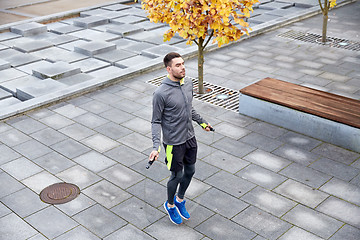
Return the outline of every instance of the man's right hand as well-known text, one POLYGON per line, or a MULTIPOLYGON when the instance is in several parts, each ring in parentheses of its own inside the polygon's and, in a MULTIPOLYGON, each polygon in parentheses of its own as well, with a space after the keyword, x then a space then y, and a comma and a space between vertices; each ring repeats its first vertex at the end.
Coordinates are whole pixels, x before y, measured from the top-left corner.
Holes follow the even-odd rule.
POLYGON ((154 150, 150 153, 149 157, 149 161, 153 161, 158 159, 157 158, 159 157, 159 152, 155 150, 154 150))

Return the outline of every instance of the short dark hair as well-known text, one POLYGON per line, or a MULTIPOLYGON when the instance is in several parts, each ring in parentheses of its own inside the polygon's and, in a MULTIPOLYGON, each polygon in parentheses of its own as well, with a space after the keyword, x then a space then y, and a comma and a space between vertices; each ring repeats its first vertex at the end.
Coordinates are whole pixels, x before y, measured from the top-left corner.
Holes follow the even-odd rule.
POLYGON ((163 60, 165 67, 167 67, 171 65, 171 63, 172 59, 176 58, 180 58, 178 57, 182 58, 182 57, 179 53, 173 52, 168 53, 166 56, 165 56, 163 60))

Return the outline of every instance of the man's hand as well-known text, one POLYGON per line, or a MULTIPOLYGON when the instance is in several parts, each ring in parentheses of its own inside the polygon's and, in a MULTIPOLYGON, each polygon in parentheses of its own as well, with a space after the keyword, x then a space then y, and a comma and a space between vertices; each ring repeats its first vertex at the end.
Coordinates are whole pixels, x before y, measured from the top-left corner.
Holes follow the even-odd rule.
POLYGON ((159 156, 159 152, 155 150, 154 150, 150 153, 149 157, 149 161, 153 161, 157 160, 157 159, 159 156))
POLYGON ((208 126, 205 127, 204 130, 209 132, 210 131, 215 131, 215 130, 209 123, 208 126))

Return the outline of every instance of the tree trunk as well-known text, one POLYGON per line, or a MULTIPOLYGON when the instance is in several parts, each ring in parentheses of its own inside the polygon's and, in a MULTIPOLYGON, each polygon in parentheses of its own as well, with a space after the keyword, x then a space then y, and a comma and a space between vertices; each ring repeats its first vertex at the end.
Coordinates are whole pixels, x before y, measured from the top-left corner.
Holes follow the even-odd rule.
POLYGON ((203 73, 204 55, 203 50, 204 50, 203 46, 204 42, 204 39, 202 38, 200 38, 198 42, 198 90, 199 94, 203 94, 205 93, 204 89, 203 80, 203 73))
POLYGON ((322 36, 322 43, 324 43, 325 44, 327 40, 327 29, 328 17, 328 13, 326 12, 327 13, 323 15, 323 21, 322 36))

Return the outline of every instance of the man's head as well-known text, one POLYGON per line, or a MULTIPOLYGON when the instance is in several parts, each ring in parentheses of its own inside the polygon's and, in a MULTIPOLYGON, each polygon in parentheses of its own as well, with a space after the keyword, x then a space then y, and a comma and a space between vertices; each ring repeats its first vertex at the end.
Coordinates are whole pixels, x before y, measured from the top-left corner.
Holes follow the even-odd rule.
POLYGON ((169 53, 164 57, 164 64, 169 74, 171 80, 177 81, 183 79, 181 78, 185 77, 185 68, 184 61, 180 54, 173 52, 169 53))

